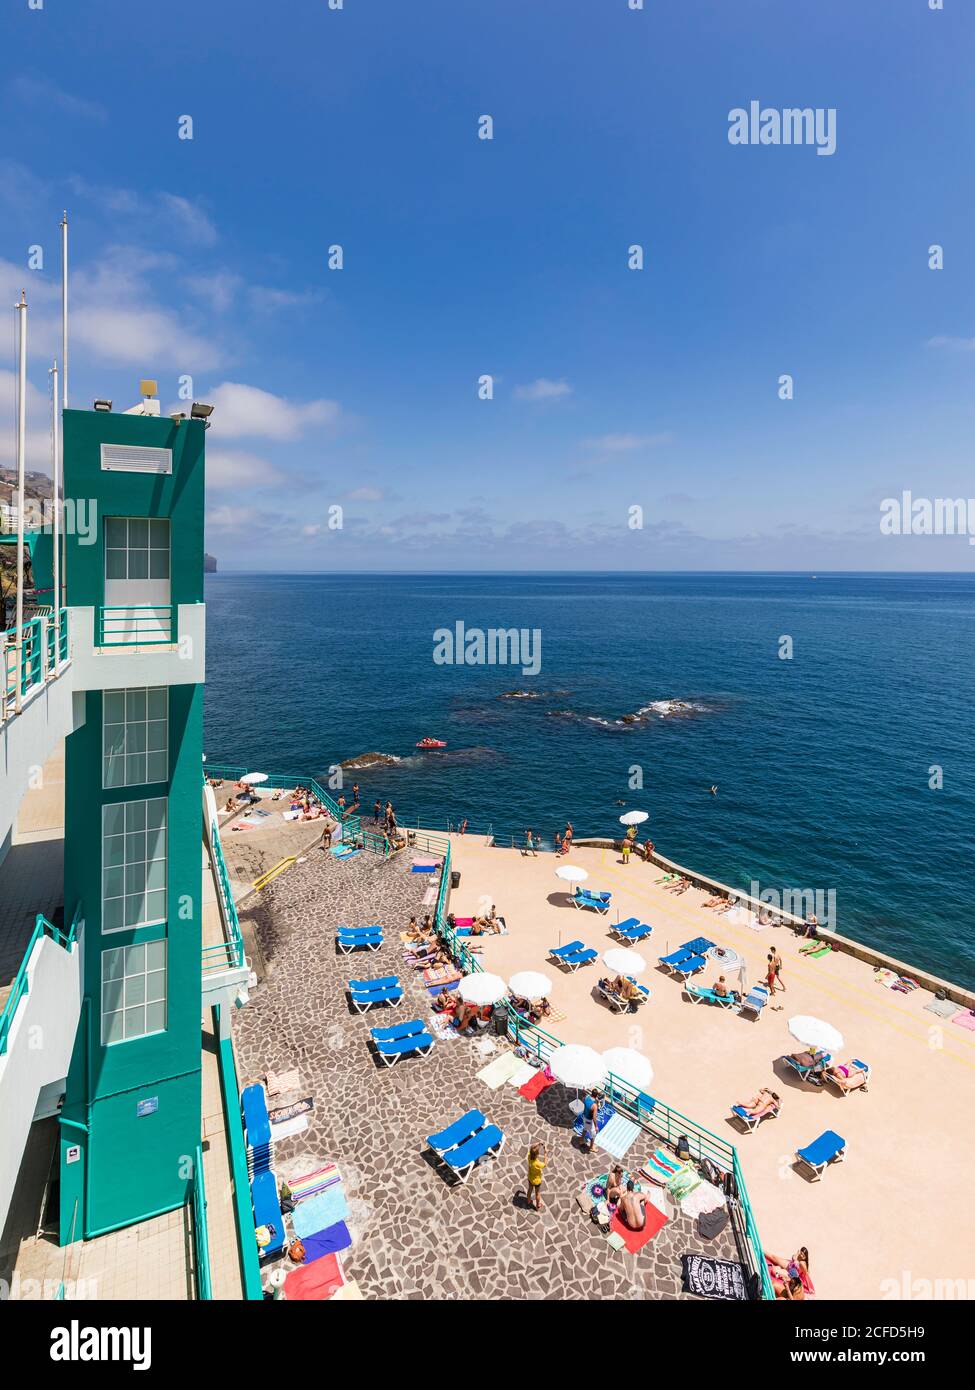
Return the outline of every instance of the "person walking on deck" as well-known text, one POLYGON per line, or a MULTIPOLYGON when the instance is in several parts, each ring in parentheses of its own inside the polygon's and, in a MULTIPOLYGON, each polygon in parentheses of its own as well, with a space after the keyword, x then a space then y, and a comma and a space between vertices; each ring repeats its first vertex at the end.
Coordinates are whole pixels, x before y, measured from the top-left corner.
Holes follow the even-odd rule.
POLYGON ((530 854, 537 857, 537 852, 533 835, 533 831, 530 827, 525 833, 525 847, 523 853, 526 856, 530 854))
POLYGON ((632 841, 629 839, 624 839, 622 846, 622 863, 625 867, 629 863, 632 846, 632 841))

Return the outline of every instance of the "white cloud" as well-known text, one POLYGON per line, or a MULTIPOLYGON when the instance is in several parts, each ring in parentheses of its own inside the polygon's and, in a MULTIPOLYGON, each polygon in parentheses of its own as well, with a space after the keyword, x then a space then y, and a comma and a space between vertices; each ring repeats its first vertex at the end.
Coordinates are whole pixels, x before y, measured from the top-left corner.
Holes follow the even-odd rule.
POLYGON ((293 291, 255 285, 247 291, 253 309, 260 313, 270 313, 293 308, 298 308, 322 301, 323 292, 314 290, 293 291))
POLYGON ((372 486, 366 485, 354 489, 348 492, 343 495, 343 500, 352 501, 375 502, 383 500, 384 494, 382 490, 372 486))
MULTIPOLYGON (((50 399, 28 380, 26 396, 26 469, 51 473, 50 421, 51 413, 50 399)), ((16 463, 16 420, 17 374, 0 368, 0 466, 13 467, 16 463)))
POLYGON ((540 378, 529 384, 516 387, 514 393, 516 398, 529 401, 545 401, 563 399, 572 393, 572 387, 564 380, 554 381, 544 378, 540 378))
POLYGON ((946 348, 959 351, 975 351, 975 337, 968 338, 940 335, 927 340, 926 346, 934 348, 946 348))
POLYGON ((205 465, 207 486, 215 490, 278 486, 286 481, 283 474, 264 459, 248 452, 216 449, 207 449, 205 465))
POLYGON ((262 523, 262 514, 259 508, 249 506, 235 506, 231 504, 223 504, 208 510, 206 517, 206 530, 224 533, 235 533, 252 536, 262 523))
POLYGON ((655 447, 672 442, 674 436, 668 432, 661 432, 656 434, 642 435, 631 433, 610 433, 583 441, 583 448, 606 454, 620 453, 655 447))
POLYGON ((187 276, 183 277, 182 284, 194 297, 202 301, 212 312, 221 314, 226 312, 234 302, 243 282, 239 275, 225 270, 211 274, 187 276))
POLYGON ((322 528, 321 523, 315 523, 302 526, 301 531, 302 536, 309 537, 315 537, 321 532, 322 528))
POLYGON ((132 308, 90 304, 74 309, 71 318, 72 342, 81 344, 107 363, 136 366, 148 373, 162 366, 172 366, 185 371, 210 369, 220 362, 220 354, 212 344, 181 325, 176 316, 166 310, 150 307, 132 308))
POLYGON ((224 382, 209 392, 205 398, 214 405, 213 426, 215 433, 223 437, 257 436, 280 440, 292 440, 298 438, 309 428, 316 425, 335 425, 342 416, 338 402, 321 399, 301 404, 244 383, 224 382))
POLYGON ((170 217, 177 228, 181 230, 186 240, 201 246, 211 246, 217 241, 217 232, 211 220, 199 207, 183 197, 165 192, 160 192, 157 196, 161 207, 170 217))
POLYGON ((65 91, 46 79, 28 75, 21 75, 12 79, 8 85, 8 93, 15 102, 49 110, 54 109, 74 119, 89 119, 100 123, 106 121, 108 113, 103 106, 65 91))
POLYGON ((95 185, 73 174, 66 182, 74 194, 96 204, 101 213, 109 212, 120 218, 132 218, 138 225, 132 230, 142 236, 175 237, 196 246, 211 246, 219 239, 215 226, 200 206, 181 196, 162 190, 146 195, 129 188, 106 185, 95 185))

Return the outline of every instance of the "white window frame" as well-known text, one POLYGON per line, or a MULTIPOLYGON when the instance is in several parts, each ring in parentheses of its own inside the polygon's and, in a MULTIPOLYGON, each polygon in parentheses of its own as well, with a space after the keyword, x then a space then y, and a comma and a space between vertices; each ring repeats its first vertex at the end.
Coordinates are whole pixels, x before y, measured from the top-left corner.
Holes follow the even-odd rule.
POLYGON ((166 797, 105 803, 102 808, 102 933, 107 934, 166 923, 168 911, 168 802, 166 797), (127 906, 129 898, 143 897, 143 910, 137 920, 130 921, 127 906), (109 919, 115 915, 109 904, 122 903, 121 920, 112 925, 109 919), (162 912, 147 912, 150 893, 154 904, 162 907, 162 912), (123 829, 108 830, 110 820, 118 822, 120 815, 123 829), (149 828, 150 819, 161 820, 161 826, 149 828), (151 867, 162 863, 162 872, 151 867), (162 880, 151 887, 152 878, 162 880))
POLYGON ((109 791, 137 785, 151 785, 168 782, 169 766, 168 686, 107 689, 103 693, 102 738, 102 787, 109 791), (148 777, 148 764, 150 753, 162 758, 162 771, 159 777, 148 777), (130 760, 143 759, 143 777, 129 776, 130 760), (123 775, 121 780, 109 780, 110 764, 121 761, 123 775), (121 700, 121 720, 109 717, 121 700), (163 711, 161 717, 149 714, 161 706, 163 711), (121 744, 113 749, 110 745, 113 739, 121 744))
POLYGON ((168 1025, 168 951, 166 938, 103 950, 101 956, 100 999, 100 1038, 103 1046, 113 1046, 166 1032, 168 1025), (148 1027, 149 1008, 162 1005, 162 1014, 159 1026, 148 1027), (122 1023, 122 1037, 111 1038, 107 1022, 120 1016, 122 1023))
POLYGON ((103 565, 105 582, 120 582, 125 581, 170 583, 171 577, 171 528, 169 519, 144 516, 110 516, 105 518, 104 547, 103 565), (113 575, 109 574, 109 554, 125 554, 125 574, 113 575), (125 545, 109 545, 111 532, 122 523, 125 527, 125 545), (146 559, 146 574, 133 574, 133 555, 145 553, 146 559), (165 574, 152 574, 152 556, 166 554, 165 574), (134 543, 132 538, 133 524, 146 526, 146 544, 134 543), (165 534, 165 545, 158 543, 165 534))

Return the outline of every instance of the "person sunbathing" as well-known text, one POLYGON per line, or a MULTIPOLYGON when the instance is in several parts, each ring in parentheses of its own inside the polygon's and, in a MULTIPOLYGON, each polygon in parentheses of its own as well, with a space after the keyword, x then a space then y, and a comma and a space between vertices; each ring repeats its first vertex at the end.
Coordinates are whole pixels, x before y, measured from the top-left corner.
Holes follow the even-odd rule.
POLYGON ((847 1092, 857 1088, 866 1086, 868 1074, 865 1069, 854 1066, 850 1063, 834 1064, 825 1070, 824 1075, 838 1086, 842 1091, 847 1092))
POLYGON ((829 944, 816 937, 815 936, 807 940, 799 949, 799 954, 803 955, 807 955, 824 948, 829 944))
POLYGON ((801 1300, 815 1292, 809 1270, 809 1253, 807 1247, 803 1246, 787 1261, 768 1252, 763 1252, 776 1293, 777 1298, 801 1300), (798 1292, 794 1288, 798 1284, 798 1292))
POLYGON ((756 1095, 747 1101, 737 1103, 737 1108, 746 1112, 751 1119, 760 1119, 777 1111, 781 1103, 778 1094, 766 1088, 760 1088, 756 1095))
POLYGON ((225 812, 236 812, 239 808, 238 803, 232 795, 226 803, 224 808, 225 812))
POLYGON ((455 993, 445 986, 436 997, 433 1006, 434 1010, 441 1013, 454 1012, 457 1001, 455 993))
POLYGON ((463 1032, 477 1020, 478 1014, 477 1006, 467 1003, 461 1003, 456 1010, 453 1025, 459 1032, 463 1032))
POLYGON ((718 895, 709 899, 702 904, 704 908, 713 910, 714 909, 726 905, 726 898, 722 895, 718 895))
POLYGON ((631 1178, 626 1185, 626 1189, 622 1196, 617 1213, 624 1225, 632 1231, 641 1231, 645 1228, 646 1220, 645 1209, 649 1202, 649 1198, 645 1195, 636 1191, 634 1182, 631 1178))
POLYGON ((684 877, 678 877, 676 882, 665 885, 665 890, 676 895, 685 892, 690 886, 690 881, 684 877))
POLYGON ((791 1060, 806 1071, 806 1079, 813 1079, 817 1084, 822 1085, 822 1075, 829 1059, 827 1052, 818 1049, 814 1050, 808 1050, 790 1055, 791 1060))
POLYGON ((615 1164, 608 1176, 607 1183, 606 1200, 610 1205, 617 1206, 624 1194, 624 1171, 621 1165, 615 1164))

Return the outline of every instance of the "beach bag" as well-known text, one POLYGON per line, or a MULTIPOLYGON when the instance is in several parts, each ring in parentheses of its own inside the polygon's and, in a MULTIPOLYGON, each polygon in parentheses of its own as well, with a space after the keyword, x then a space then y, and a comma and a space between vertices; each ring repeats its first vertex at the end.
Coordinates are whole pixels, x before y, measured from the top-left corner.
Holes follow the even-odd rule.
POLYGON ((303 1242, 299 1239, 295 1239, 290 1246, 288 1251, 289 1257, 295 1264, 301 1264, 305 1261, 306 1255, 306 1251, 303 1242))
POLYGON ((714 1162, 708 1158, 703 1158, 700 1165, 700 1170, 706 1181, 716 1187, 721 1188, 723 1175, 714 1162))
POLYGON ((682 1134, 676 1141, 675 1149, 676 1157, 683 1162, 690 1160, 691 1155, 688 1138, 682 1134))

